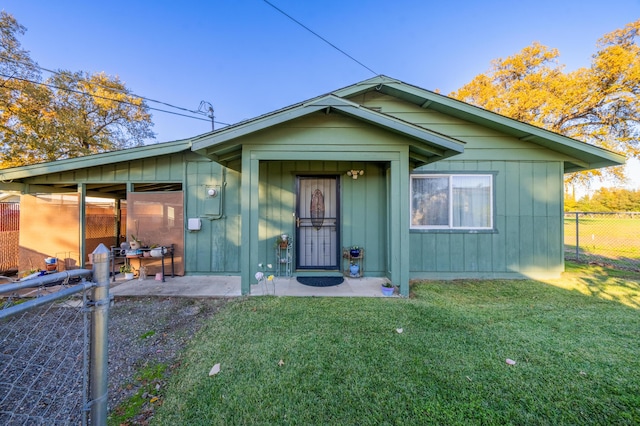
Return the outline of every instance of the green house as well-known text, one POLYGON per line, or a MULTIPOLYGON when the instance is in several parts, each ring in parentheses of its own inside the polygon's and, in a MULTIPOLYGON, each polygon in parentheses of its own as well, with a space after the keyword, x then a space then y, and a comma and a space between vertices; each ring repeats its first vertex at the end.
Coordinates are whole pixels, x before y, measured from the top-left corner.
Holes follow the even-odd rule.
POLYGON ((345 250, 354 245, 363 248, 363 276, 387 277, 406 297, 411 278, 509 278, 558 276, 563 270, 563 177, 565 173, 624 164, 624 156, 490 112, 382 75, 315 98, 194 138, 43 164, 1 170, 0 190, 22 191, 22 230, 29 229, 21 239, 22 261, 65 252, 83 266, 97 241, 90 235, 88 223, 98 205, 92 198, 113 200, 113 210, 103 206, 116 220, 105 245, 118 245, 134 232, 148 243, 174 244, 178 273, 189 275, 241 275, 242 293, 248 294, 259 264, 279 262, 273 247, 278 235, 287 234, 292 242, 291 265, 293 275, 343 275, 345 250))

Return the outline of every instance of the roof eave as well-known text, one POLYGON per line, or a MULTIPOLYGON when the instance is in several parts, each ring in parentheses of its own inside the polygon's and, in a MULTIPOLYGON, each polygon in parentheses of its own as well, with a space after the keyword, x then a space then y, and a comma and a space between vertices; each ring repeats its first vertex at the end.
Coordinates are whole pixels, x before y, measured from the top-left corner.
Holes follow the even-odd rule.
POLYGON ((222 156, 229 152, 238 151, 235 146, 240 144, 239 140, 236 144, 232 143, 240 138, 285 122, 308 115, 321 110, 336 111, 413 139, 425 144, 424 151, 438 158, 443 158, 445 153, 458 154, 464 151, 464 142, 452 138, 385 114, 366 108, 361 108, 358 104, 334 95, 329 95, 298 104, 272 115, 262 116, 238 126, 199 137, 194 140, 192 149, 200 154, 219 162, 222 156))
POLYGON ((621 165, 625 163, 625 157, 609 150, 602 148, 535 126, 516 120, 482 108, 415 86, 384 76, 378 76, 336 91, 334 95, 347 97, 356 95, 371 90, 377 90, 393 96, 400 93, 410 97, 423 108, 430 108, 466 120, 512 134, 522 140, 544 146, 549 149, 564 153, 583 161, 586 165, 574 163, 565 170, 577 171, 621 165))
POLYGON ((189 150, 192 144, 190 139, 182 140, 120 150, 60 160, 52 162, 42 163, 5 169, 0 170, 0 181, 7 181, 28 178, 47 174, 63 172, 102 165, 143 159, 151 157, 176 153, 189 150))
POLYGON ((623 160, 621 161, 614 161, 602 160, 584 163, 568 160, 570 161, 565 161, 564 170, 565 173, 570 173, 579 172, 601 168, 619 166, 625 164, 624 157, 620 156, 623 160))

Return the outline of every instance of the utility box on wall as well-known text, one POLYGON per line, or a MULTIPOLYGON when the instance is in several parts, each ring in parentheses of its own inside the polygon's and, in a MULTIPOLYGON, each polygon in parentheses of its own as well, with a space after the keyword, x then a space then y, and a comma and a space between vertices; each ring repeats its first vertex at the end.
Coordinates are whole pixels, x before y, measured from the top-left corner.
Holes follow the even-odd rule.
POLYGON ((187 227, 188 231, 199 231, 201 228, 201 219, 199 218, 189 218, 188 221, 187 227))
POLYGON ((189 186, 188 191, 189 196, 194 204, 191 205, 190 212, 191 217, 197 217, 203 219, 214 220, 223 218, 224 200, 224 184, 197 184, 189 186))
POLYGON ((223 189, 221 185, 204 185, 204 196, 201 200, 201 203, 199 207, 198 216, 211 219, 218 219, 222 217, 222 211, 223 189))

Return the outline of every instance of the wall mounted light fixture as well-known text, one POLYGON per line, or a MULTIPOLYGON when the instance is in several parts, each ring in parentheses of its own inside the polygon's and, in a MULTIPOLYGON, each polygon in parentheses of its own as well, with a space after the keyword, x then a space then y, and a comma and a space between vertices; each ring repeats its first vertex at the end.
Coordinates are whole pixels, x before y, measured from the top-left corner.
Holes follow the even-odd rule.
POLYGON ((347 175, 352 177, 354 180, 358 178, 359 175, 364 175, 364 170, 349 170, 348 172, 347 170, 347 175))
POLYGON ((217 190, 213 188, 208 188, 207 192, 208 196, 213 197, 215 197, 217 194, 217 190))

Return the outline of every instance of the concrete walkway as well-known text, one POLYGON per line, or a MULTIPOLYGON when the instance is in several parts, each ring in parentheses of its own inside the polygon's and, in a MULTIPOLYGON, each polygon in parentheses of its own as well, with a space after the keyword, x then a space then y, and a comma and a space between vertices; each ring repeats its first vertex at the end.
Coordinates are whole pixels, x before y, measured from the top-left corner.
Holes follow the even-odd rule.
MULTIPOLYGON (((157 281, 151 277, 144 280, 137 279, 125 281, 120 275, 116 275, 116 282, 110 286, 110 294, 116 296, 163 296, 204 298, 209 297, 241 297, 240 276, 200 276, 166 277, 165 282, 157 281)), ((251 286, 251 296, 273 295, 278 296, 319 297, 383 297, 380 288, 382 283, 388 280, 384 278, 345 278, 342 284, 330 287, 313 287, 300 284, 295 277, 276 277, 272 282, 266 281, 251 286)), ((397 292, 391 297, 398 297, 397 292)))

